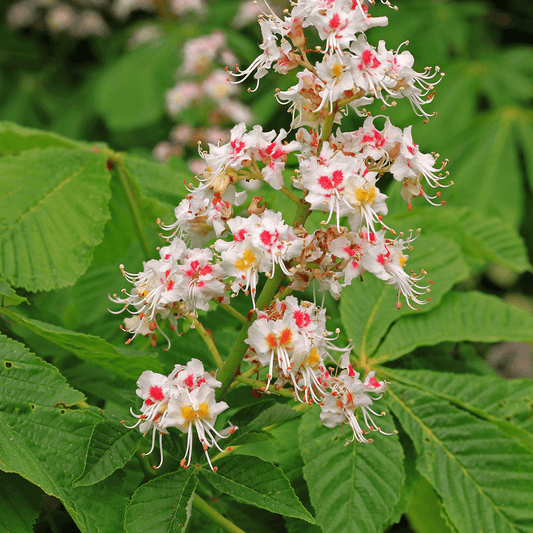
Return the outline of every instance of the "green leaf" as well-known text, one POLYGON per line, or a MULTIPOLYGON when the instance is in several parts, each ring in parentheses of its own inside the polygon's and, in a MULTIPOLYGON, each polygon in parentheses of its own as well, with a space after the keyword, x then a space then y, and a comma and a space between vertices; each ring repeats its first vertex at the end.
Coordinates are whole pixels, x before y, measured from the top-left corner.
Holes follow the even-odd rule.
POLYGON ((115 130, 139 129, 149 126, 160 120, 164 116, 165 91, 171 88, 173 84, 173 74, 179 63, 179 56, 174 43, 169 38, 165 38, 134 49, 123 55, 117 62, 110 64, 101 76, 96 85, 94 99, 95 107, 102 117, 108 127, 115 130))
POLYGON ((133 431, 125 427, 117 420, 109 416, 108 419, 96 425, 92 434, 84 470, 82 474, 74 483, 73 487, 91 485, 100 481, 111 475, 116 470, 123 467, 126 462, 130 460, 137 449, 142 436, 139 431, 133 431))
POLYGON ((80 150, 70 150, 59 148, 25 151, 19 156, 7 156, 0 159, 0 187, 3 192, 0 202, 0 271, 5 278, 16 287, 23 287, 31 291, 51 290, 73 284, 89 267, 94 247, 102 240, 104 226, 110 215, 107 205, 110 199, 109 176, 103 155, 80 150))
MULTIPOLYGON (((404 209, 386 221, 397 230, 405 231, 410 228, 422 228, 422 236, 427 235, 431 237, 437 234, 452 240, 461 247, 464 259, 476 269, 490 262, 498 264, 516 272, 521 273, 532 269, 528 256, 528 252, 523 239, 511 225, 497 217, 481 213, 468 208, 455 208, 447 205, 442 208, 419 207, 409 211, 404 209)), ((414 245, 416 251, 416 241, 414 245)))
POLYGON ((528 312, 509 305, 496 297, 473 291, 467 292, 452 292, 447 295, 439 306, 430 313, 422 315, 406 317, 394 324, 375 354, 371 364, 376 364, 395 359, 413 350, 418 346, 430 346, 445 341, 472 341, 493 343, 506 340, 529 342, 533 341, 533 316, 528 312))
POLYGON ((533 113, 522 110, 521 115, 521 120, 517 120, 515 123, 515 136, 517 141, 520 145, 524 153, 524 161, 526 169, 527 178, 528 178, 530 189, 533 190, 533 113))
MULTIPOLYGON (((400 496, 400 492, 405 478, 403 463, 403 452, 396 434, 390 436, 377 434, 372 444, 361 444, 353 442, 345 446, 345 440, 340 428, 329 429, 322 425, 316 410, 310 410, 303 416, 299 431, 300 447, 305 464, 304 475, 307 482, 312 503, 316 511, 316 521, 321 527, 324 533, 331 533, 341 531, 376 533, 381 532, 383 524, 389 519, 400 496)), ((382 428, 386 431, 391 431, 393 427, 391 419, 383 419, 382 428)))
POLYGON ((23 302, 28 302, 25 297, 18 296, 14 290, 11 287, 4 279, 0 278, 0 288, 1 306, 4 307, 14 306, 18 305, 23 302))
MULTIPOLYGON (((275 460, 289 480, 297 496, 304 506, 313 514, 314 510, 311 504, 308 488, 303 473, 304 462, 300 451, 299 442, 299 428, 302 418, 300 418, 288 421, 280 426, 275 428, 272 432, 278 440, 275 443, 275 460)), ((303 533, 323 533, 318 525, 311 525, 299 519, 286 517, 285 522, 290 533, 295 533, 299 531, 303 533)))
POLYGON ((0 516, 0 528, 6 532, 27 533, 33 533, 33 525, 39 514, 42 500, 42 491, 37 487, 15 474, 8 474, 0 471, 0 506, 2 509, 0 516))
POLYGON ((529 452, 533 454, 533 419, 530 414, 533 407, 533 382, 528 379, 522 379, 504 380, 498 377, 481 376, 429 371, 419 371, 387 370, 387 375, 392 382, 400 382, 409 386, 429 391, 435 396, 469 411, 476 415, 498 426, 503 432, 519 441, 529 452))
POLYGON ((190 516, 190 507, 196 486, 197 480, 195 469, 191 468, 186 470, 181 469, 178 471, 163 475, 143 485, 135 491, 131 501, 126 510, 125 525, 126 533, 176 533, 185 529, 190 516))
POLYGON ((519 227, 524 213, 524 197, 519 157, 513 133, 513 123, 516 114, 513 109, 503 108, 478 125, 477 129, 466 133, 460 154, 450 154, 449 170, 455 185, 450 189, 448 197, 453 206, 472 205, 490 215, 495 214, 515 228, 519 227))
POLYGON ((269 511, 287 516, 297 517, 312 523, 314 522, 313 518, 303 506, 296 496, 288 480, 280 469, 269 462, 264 461, 255 456, 238 455, 221 458, 217 463, 218 469, 216 473, 206 469, 202 469, 202 473, 215 488, 241 501, 269 511))
POLYGON ((52 133, 30 128, 23 127, 13 123, 7 122, 0 122, 0 156, 15 154, 29 150, 53 147, 70 148, 79 148, 81 144, 52 133))
POLYGON ((0 469, 6 472, 16 472, 48 494, 59 498, 82 531, 109 533, 121 531, 124 512, 128 498, 122 489, 120 476, 114 475, 102 482, 92 486, 71 490, 72 483, 82 472, 93 427, 100 421, 100 417, 89 410, 69 409, 71 405, 84 399, 83 394, 70 388, 56 369, 32 354, 20 343, 0 336, 0 469))
POLYGON ((415 487, 413 500, 407 512, 409 523, 416 533, 453 533, 456 531, 454 527, 450 527, 446 524, 450 521, 446 520, 443 516, 444 511, 442 502, 426 479, 419 476, 419 481, 415 487))
POLYGON ((170 205, 172 210, 184 197, 187 191, 182 183, 186 180, 188 184, 192 179, 193 174, 185 165, 182 171, 175 170, 168 165, 132 156, 123 157, 124 164, 129 173, 137 178, 143 195, 156 198, 160 201, 170 205))
POLYGON ((434 300, 421 307, 421 311, 413 311, 404 303, 399 311, 396 306, 398 298, 396 290, 367 272, 362 283, 357 280, 343 290, 340 306, 341 315, 347 336, 353 340, 355 353, 366 358, 373 353, 392 323, 405 315, 431 311, 442 298, 455 284, 468 276, 468 270, 462 256, 459 246, 450 240, 439 238, 425 239, 421 234, 415 243, 415 248, 409 258, 409 268, 416 269, 422 268, 429 272, 427 279, 433 281, 431 296, 434 300), (446 256, 446 261, 441 260, 446 256))
POLYGON ((533 455, 525 451, 516 441, 500 431, 498 427, 449 404, 430 393, 397 383, 387 391, 388 404, 412 440, 418 453, 417 468, 429 481, 442 499, 447 516, 460 533, 479 531, 486 533, 524 533, 533 531, 530 508, 533 485, 533 455))
POLYGON ((21 325, 53 343, 69 351, 81 359, 112 371, 122 376, 136 380, 144 370, 152 370, 159 373, 162 369, 155 356, 147 354, 128 348, 118 348, 97 337, 67 330, 59 327, 36 320, 26 318, 8 309, 0 308, 0 315, 21 325))

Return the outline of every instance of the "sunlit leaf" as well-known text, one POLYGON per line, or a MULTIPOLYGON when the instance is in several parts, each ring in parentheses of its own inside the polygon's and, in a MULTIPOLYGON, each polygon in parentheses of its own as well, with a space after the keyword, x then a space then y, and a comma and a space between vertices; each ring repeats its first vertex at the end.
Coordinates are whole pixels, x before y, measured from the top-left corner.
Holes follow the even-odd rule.
POLYGON ((458 341, 465 340, 483 342, 495 342, 506 340, 533 342, 533 316, 528 312, 509 305, 496 297, 473 291, 468 292, 453 292, 447 295, 438 307, 429 313, 404 318, 394 324, 374 356, 373 363, 375 364, 395 359, 413 350, 418 346, 434 345, 444 341, 458 341))
MULTIPOLYGON (((310 410, 303 417, 299 432, 301 453, 305 463, 304 476, 307 482, 311 501, 316 511, 316 521, 325 533, 331 533, 341 531, 376 533, 381 532, 383 524, 389 519, 400 497, 400 493, 405 477, 403 466, 403 452, 397 436, 376 434, 373 444, 352 442, 345 447, 345 439, 340 428, 326 428, 320 421, 317 410, 310 410)), ((383 420, 382 429, 390 432, 393 428, 392 419, 383 420)), ((344 431, 350 431, 349 427, 344 431)))
POLYGON ((49 148, 42 150, 30 150, 18 156, 6 156, 0 159, 0 187, 3 192, 0 202, 0 271, 5 278, 16 287, 23 287, 32 291, 55 289, 73 284, 87 269, 91 261, 94 247, 102 240, 104 226, 109 217, 108 203, 110 198, 109 182, 110 175, 106 168, 106 161, 103 155, 86 151, 57 148, 49 148))

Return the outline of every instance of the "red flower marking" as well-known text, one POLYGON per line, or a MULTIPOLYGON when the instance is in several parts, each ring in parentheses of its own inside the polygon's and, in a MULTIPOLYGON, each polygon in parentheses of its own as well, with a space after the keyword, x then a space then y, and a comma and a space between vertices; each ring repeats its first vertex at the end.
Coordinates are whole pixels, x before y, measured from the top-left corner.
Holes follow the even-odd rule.
POLYGON ((157 386, 153 385, 155 386, 151 386, 149 390, 149 394, 153 400, 157 401, 157 402, 165 400, 164 399, 164 395, 161 387, 157 386))
POLYGON ((293 315, 297 326, 298 328, 307 327, 311 323, 311 319, 309 315, 306 313, 299 310, 296 310, 293 315))
POLYGON ((369 385, 375 388, 379 388, 381 386, 379 382, 377 381, 375 377, 371 377, 368 382, 368 386, 369 385))

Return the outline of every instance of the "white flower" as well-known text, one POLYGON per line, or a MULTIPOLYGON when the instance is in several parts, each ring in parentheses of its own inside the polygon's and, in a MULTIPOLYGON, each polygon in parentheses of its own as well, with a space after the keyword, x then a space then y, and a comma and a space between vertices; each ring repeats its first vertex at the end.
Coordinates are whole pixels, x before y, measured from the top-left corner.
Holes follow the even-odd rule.
POLYGON ((206 372, 200 360, 192 359, 186 366, 176 365, 172 373, 167 377, 151 371, 145 371, 138 380, 136 393, 143 401, 140 415, 135 414, 130 408, 131 415, 138 419, 135 425, 126 427, 131 428, 138 427, 144 435, 152 428, 152 447, 144 456, 151 454, 155 447, 155 435, 159 431, 160 462, 155 468, 159 468, 163 462, 162 435, 168 433, 168 427, 175 427, 187 434, 187 442, 186 453, 180 464, 185 468, 189 466, 192 457, 193 431, 195 427, 210 466, 214 471, 208 452, 209 448, 215 446, 221 451, 216 438, 225 438, 237 429, 234 425, 220 433, 214 427, 217 416, 229 406, 224 402, 216 402, 214 389, 222 384, 206 372))
POLYGON ((190 391, 184 388, 177 388, 178 393, 172 396, 169 402, 169 408, 172 425, 187 435, 187 445, 185 455, 179 464, 186 469, 190 464, 192 456, 193 438, 193 428, 195 429, 203 448, 210 466, 214 471, 208 452, 209 448, 214 446, 223 451, 218 444, 216 437, 225 438, 214 427, 218 415, 229 407, 226 402, 216 402, 214 389, 206 383, 202 383, 200 386, 190 391))

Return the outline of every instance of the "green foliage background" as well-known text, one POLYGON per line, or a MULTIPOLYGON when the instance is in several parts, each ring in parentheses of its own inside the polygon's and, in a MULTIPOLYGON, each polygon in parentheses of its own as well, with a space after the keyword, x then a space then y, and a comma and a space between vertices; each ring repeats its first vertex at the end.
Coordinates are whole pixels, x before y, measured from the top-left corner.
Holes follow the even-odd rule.
MULTIPOLYGON (((518 533, 533 532, 533 386, 530 379, 501 380, 484 361, 488 345, 500 341, 533 342, 531 255, 533 240, 531 199, 533 184, 533 50, 530 44, 533 9, 528 1, 509 1, 505 9, 487 2, 400 0, 398 13, 377 7, 389 17, 389 26, 368 32, 372 44, 382 38, 394 49, 407 38, 418 68, 438 64, 445 73, 433 105, 439 115, 423 125, 404 101, 390 112, 392 123, 404 127, 414 122, 413 137, 423 151, 435 151, 450 159, 448 169, 456 185, 445 191, 446 207, 429 209, 420 199, 409 213, 391 182, 388 223, 399 230, 422 227, 408 264, 428 271, 434 284, 433 301, 418 312, 395 308, 396 292, 370 276, 344 290, 340 303, 327 300, 331 322, 353 341, 359 363, 391 381, 383 430, 399 429, 399 436, 376 438, 374 445, 344 447, 341 432, 321 426, 316 409, 296 411, 289 404, 254 398, 247 386, 233 390, 226 399, 241 430, 231 444, 243 448, 220 461, 217 475, 204 465, 176 472, 184 445, 174 434, 160 475, 154 477, 138 455, 150 445, 138 432, 125 430, 119 423, 136 404, 135 381, 144 369, 169 372, 175 363, 188 361, 192 352, 210 365, 210 354, 187 327, 169 352, 142 339, 125 348, 119 317, 108 314, 108 295, 125 286, 118 264, 137 272, 161 243, 156 217, 169 221, 191 175, 179 159, 162 166, 150 159, 151 149, 174 125, 164 111, 164 92, 173 85, 184 39, 222 28, 244 65, 257 56, 258 29, 235 30, 229 25, 239 2, 212 2, 206 19, 175 20, 152 16, 162 30, 162 39, 128 51, 125 46, 133 28, 144 20, 141 14, 124 26, 116 23, 111 36, 77 42, 28 30, 19 33, 0 27, 0 361, 0 523, 6 531, 63 531, 75 524, 82 531, 183 531, 223 531, 209 519, 210 507, 245 531, 376 532, 384 531, 518 533), (524 310, 507 304, 505 296, 519 293, 524 310)), ((273 90, 290 86, 294 79, 268 76, 257 93, 242 96, 265 129, 287 127, 289 117, 279 113, 273 90)), ((228 353, 239 332, 232 318, 211 312, 201 317, 204 327, 215 330, 218 351, 228 353)), ((192 120, 201 120, 201 110, 191 110, 192 120)), ((281 202, 275 206, 288 213, 292 206, 281 202)), ((236 298, 235 305, 246 312, 246 302, 236 298)), ((342 128, 359 127, 356 117, 342 128)))

